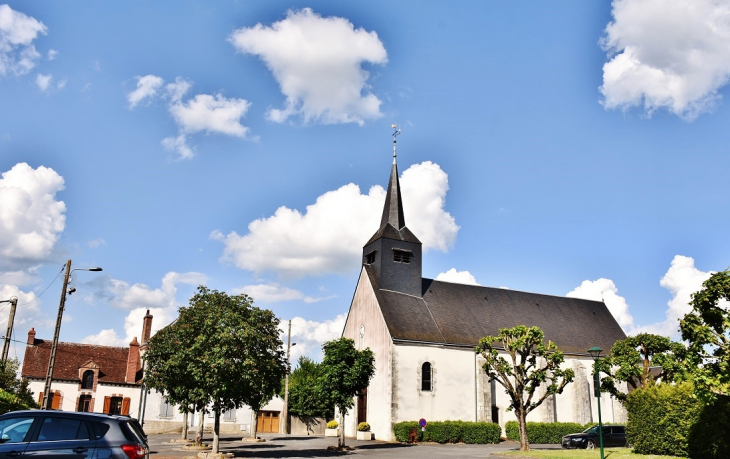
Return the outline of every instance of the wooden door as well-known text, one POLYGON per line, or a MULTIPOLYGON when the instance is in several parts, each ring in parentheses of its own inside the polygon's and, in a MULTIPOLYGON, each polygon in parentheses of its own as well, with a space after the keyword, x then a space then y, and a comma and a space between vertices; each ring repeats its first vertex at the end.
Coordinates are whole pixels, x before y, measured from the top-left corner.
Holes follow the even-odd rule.
POLYGON ((257 419, 257 432, 264 433, 279 433, 279 421, 280 413, 277 411, 259 411, 257 419))
POLYGON ((363 422, 367 422, 367 388, 362 390, 358 396, 357 407, 357 420, 358 424, 363 422))

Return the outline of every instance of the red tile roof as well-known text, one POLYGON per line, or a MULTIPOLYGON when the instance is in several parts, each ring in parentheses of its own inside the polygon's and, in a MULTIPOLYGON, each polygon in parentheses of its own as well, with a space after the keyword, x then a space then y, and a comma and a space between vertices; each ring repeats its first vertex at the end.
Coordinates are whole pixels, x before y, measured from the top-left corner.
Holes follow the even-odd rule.
MULTIPOLYGON (((126 370, 129 347, 117 347, 86 344, 58 342, 53 379, 74 380, 80 381, 79 376, 79 368, 92 359, 99 367, 99 383, 125 383, 126 370)), ((45 379, 49 361, 52 340, 33 339, 33 345, 28 344, 26 348, 22 371, 22 376, 28 378, 38 378, 45 379)), ((142 371, 139 367, 136 376, 136 383, 140 385, 142 377, 142 371)))

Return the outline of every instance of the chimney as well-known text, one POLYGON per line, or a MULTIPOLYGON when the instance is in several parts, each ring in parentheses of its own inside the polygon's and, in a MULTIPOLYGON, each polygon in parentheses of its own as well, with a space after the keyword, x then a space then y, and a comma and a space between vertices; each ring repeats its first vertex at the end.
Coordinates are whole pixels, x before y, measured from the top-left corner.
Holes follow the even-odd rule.
POLYGON ((149 309, 143 319, 143 326, 141 346, 145 346, 149 340, 151 336, 151 329, 153 316, 151 315, 149 309))
POLYGON ((35 328, 31 328, 28 333, 27 344, 30 345, 34 345, 35 343, 35 337, 36 333, 34 329, 35 328))
POLYGON ((140 345, 135 336, 130 344, 126 369, 125 383, 134 384, 136 381, 136 375, 139 368, 140 362, 140 345))

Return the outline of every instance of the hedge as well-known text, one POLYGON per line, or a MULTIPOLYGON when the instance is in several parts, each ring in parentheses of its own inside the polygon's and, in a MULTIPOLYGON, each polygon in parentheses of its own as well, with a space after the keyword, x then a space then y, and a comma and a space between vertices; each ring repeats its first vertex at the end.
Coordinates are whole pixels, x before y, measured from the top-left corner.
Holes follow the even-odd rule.
POLYGON ((690 457, 694 459, 713 459, 726 458, 730 447, 730 401, 728 397, 719 396, 716 402, 707 406, 694 396, 692 383, 687 382, 676 385, 661 384, 632 392, 627 398, 626 406, 628 413, 627 437, 635 452, 641 454, 660 454, 690 457))
MULTIPOLYGON (((582 425, 577 423, 557 422, 552 423, 532 422, 527 422, 526 429, 527 427, 528 442, 538 444, 560 444, 563 436, 574 433, 578 433, 595 424, 593 423, 582 425)), ((516 441, 520 440, 518 421, 507 421, 505 428, 507 438, 516 441)))
POLYGON ((460 442, 472 444, 500 443, 501 427, 495 423, 479 422, 457 421, 436 421, 428 423, 424 431, 422 431, 417 421, 407 421, 394 424, 394 433, 397 440, 401 442, 407 442, 411 431, 416 428, 418 441, 427 441, 441 443, 458 443, 460 442))

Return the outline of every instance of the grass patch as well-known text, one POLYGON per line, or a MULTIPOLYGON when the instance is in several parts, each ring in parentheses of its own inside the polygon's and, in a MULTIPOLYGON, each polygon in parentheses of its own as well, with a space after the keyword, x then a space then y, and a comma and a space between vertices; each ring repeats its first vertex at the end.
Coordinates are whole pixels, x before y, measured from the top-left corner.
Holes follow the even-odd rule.
MULTIPOLYGON (((587 459, 600 458, 600 450, 589 451, 579 449, 577 450, 532 450, 528 452, 511 451, 502 453, 499 455, 508 456, 527 457, 557 459, 570 459, 585 458, 587 459)), ((678 459, 674 456, 656 455, 644 455, 632 453, 631 448, 604 448, 604 453, 605 459, 678 459)))

